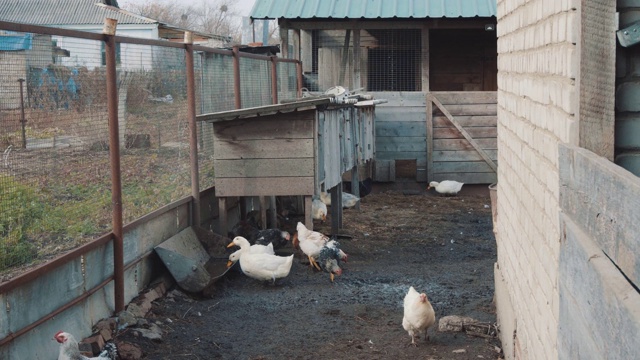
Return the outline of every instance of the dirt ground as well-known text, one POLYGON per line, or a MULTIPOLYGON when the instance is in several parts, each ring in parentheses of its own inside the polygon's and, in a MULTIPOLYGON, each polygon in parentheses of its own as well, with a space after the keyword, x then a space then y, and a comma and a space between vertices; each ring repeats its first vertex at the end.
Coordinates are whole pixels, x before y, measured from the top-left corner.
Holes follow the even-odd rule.
MULTIPOLYGON (((131 330, 118 335, 118 341, 127 341, 140 345, 146 359, 453 359, 500 359, 499 342, 495 337, 483 337, 437 331, 437 324, 429 329, 430 339, 418 338, 418 347, 410 346, 410 337, 402 327, 403 299, 410 285, 420 292, 426 292, 435 310, 437 320, 446 315, 468 316, 493 325, 496 319, 493 303, 493 265, 496 259, 496 246, 492 228, 490 200, 486 186, 465 188, 457 197, 443 197, 424 192, 385 191, 368 195, 361 200, 361 210, 344 209, 344 234, 351 236, 338 239, 349 256, 342 275, 331 282, 328 274, 314 271, 297 256, 288 278, 280 279, 275 285, 258 282, 237 271, 230 271, 216 283, 210 298, 199 296, 167 296, 155 302, 147 318, 159 324, 164 332, 162 342, 156 342, 135 336, 131 330)), ((323 224, 316 223, 316 230, 330 234, 330 220, 323 224)), ((278 252, 284 255, 292 253, 293 248, 285 248, 278 252)))

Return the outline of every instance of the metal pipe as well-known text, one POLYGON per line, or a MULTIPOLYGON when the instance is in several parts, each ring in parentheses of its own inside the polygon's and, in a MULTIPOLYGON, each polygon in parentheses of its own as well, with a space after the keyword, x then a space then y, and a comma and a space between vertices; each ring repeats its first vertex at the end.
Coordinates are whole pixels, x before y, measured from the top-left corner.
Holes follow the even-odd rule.
POLYGON ((190 131, 189 141, 190 147, 191 179, 191 184, 193 201, 191 209, 192 213, 191 225, 200 226, 201 222, 200 211, 199 173, 198 164, 198 147, 197 136, 196 117, 195 82, 194 61, 193 40, 191 31, 185 32, 184 40, 186 47, 185 51, 186 67, 187 102, 188 120, 190 131))
POLYGON ((116 48, 115 35, 117 20, 106 18, 103 31, 105 35, 106 82, 108 113, 109 137, 109 145, 112 183, 112 214, 114 265, 114 296, 115 312, 117 313, 125 309, 124 292, 124 261, 123 228, 122 188, 121 179, 120 152, 118 114, 118 97, 116 63, 116 48))
POLYGON ((241 98, 240 79, 240 72, 239 51, 239 47, 234 45, 233 50, 233 68, 234 74, 233 72, 234 82, 234 95, 235 105, 236 109, 240 109, 242 106, 241 98))
POLYGON ((104 40, 103 34, 83 31, 66 29, 26 24, 16 23, 4 21, 0 21, 0 29, 18 32, 29 33, 35 33, 45 35, 55 35, 80 38, 85 39, 98 40, 96 41, 104 40))
POLYGON ((273 104, 278 104, 278 88, 277 67, 277 63, 275 60, 276 56, 272 56, 271 59, 271 82, 272 100, 273 104))
POLYGON ((24 98, 23 87, 25 80, 26 79, 20 78, 19 80, 18 78, 20 95, 21 117, 21 128, 22 136, 23 148, 25 149, 27 148, 26 129, 26 123, 24 105, 24 98))

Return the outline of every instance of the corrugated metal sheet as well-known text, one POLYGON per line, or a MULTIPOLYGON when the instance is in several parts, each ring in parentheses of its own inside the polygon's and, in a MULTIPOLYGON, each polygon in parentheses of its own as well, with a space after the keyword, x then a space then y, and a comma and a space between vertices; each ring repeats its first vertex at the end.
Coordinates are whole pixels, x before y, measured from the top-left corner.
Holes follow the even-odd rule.
POLYGON ((278 18, 295 19, 329 18, 362 19, 397 18, 461 18, 484 17, 495 17, 497 12, 496 0, 256 0, 250 16, 255 19, 274 19, 278 18))
POLYGON ((1 0, 0 11, 0 20, 21 23, 40 25, 70 25, 93 24, 103 24, 105 17, 116 18, 119 24, 155 24, 159 21, 133 14, 123 10, 110 6, 95 4, 102 2, 99 0, 1 0))

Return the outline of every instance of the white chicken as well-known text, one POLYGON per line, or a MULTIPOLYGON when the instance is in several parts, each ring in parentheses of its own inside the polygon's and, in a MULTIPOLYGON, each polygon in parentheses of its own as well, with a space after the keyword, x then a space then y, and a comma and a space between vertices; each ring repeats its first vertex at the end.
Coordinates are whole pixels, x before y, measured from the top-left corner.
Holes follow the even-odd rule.
POLYGON ((423 331, 425 335, 425 340, 428 340, 428 328, 435 323, 435 312, 425 293, 419 293, 411 286, 408 292, 404 298, 404 315, 402 323, 403 327, 411 337, 411 345, 416 346, 415 336, 420 334, 423 331))
MULTIPOLYGON (((256 244, 249 246, 249 253, 262 253, 274 255, 275 254, 272 242, 267 245, 256 244)), ((240 259, 242 251, 241 249, 236 251, 229 255, 229 259, 227 263, 227 267, 231 266, 240 259)))
MULTIPOLYGON (((355 206, 360 199, 360 198, 350 193, 346 192, 342 192, 342 204, 343 208, 351 208, 355 206)), ((330 206, 331 206, 331 197, 329 193, 325 192, 321 192, 320 195, 320 199, 325 205, 330 206)))
MULTIPOLYGON (((311 266, 315 267, 318 270, 322 270, 321 268, 315 260, 316 260, 322 248, 330 242, 330 238, 322 233, 310 230, 302 223, 298 221, 297 226, 297 230, 293 241, 295 245, 297 245, 308 258, 311 266)), ((343 250, 338 249, 339 256, 341 260, 346 262, 348 258, 347 254, 342 251, 343 250)))
POLYGON ((317 220, 321 220, 323 223, 326 219, 327 213, 327 206, 319 199, 313 199, 312 202, 312 218, 317 220))
POLYGON ((274 284, 277 279, 287 277, 293 264, 293 255, 286 257, 263 253, 251 253, 249 249, 251 246, 248 240, 242 237, 235 237, 231 243, 226 247, 239 246, 240 256, 239 260, 240 266, 244 274, 252 278, 263 281, 270 281, 274 284))
POLYGON ((433 181, 429 183, 427 190, 432 189, 430 188, 435 188, 436 192, 446 195, 456 195, 461 189, 464 183, 459 182, 451 180, 443 180, 445 181, 437 182, 433 181))
POLYGON ((107 342, 104 347, 103 351, 96 357, 87 357, 81 354, 79 350, 78 343, 74 336, 68 333, 60 331, 54 335, 54 339, 60 344, 59 351, 58 360, 115 360, 117 357, 117 348, 113 342, 107 342))

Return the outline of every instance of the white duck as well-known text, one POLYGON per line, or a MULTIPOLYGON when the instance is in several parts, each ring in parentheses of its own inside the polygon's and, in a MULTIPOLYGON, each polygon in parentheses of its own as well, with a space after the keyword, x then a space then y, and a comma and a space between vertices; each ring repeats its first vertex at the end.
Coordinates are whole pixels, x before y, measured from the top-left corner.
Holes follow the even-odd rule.
POLYGON ((275 284, 276 279, 283 278, 289 274, 293 261, 293 255, 286 257, 263 253, 251 253, 250 250, 251 245, 247 239, 239 236, 234 238, 232 242, 227 247, 240 246, 240 257, 239 261, 242 271, 248 276, 255 279, 265 281, 271 281, 275 284))
POLYGON ((319 199, 313 199, 312 202, 312 218, 317 220, 321 220, 323 223, 326 219, 327 211, 327 206, 319 199))
MULTIPOLYGON (((275 255, 273 245, 274 244, 270 243, 267 245, 255 244, 250 246, 248 252, 257 254, 260 253, 275 255)), ((227 267, 231 266, 240 259, 240 256, 242 252, 242 249, 236 251, 229 255, 229 259, 227 263, 227 267)))
MULTIPOLYGON (((360 198, 350 193, 346 192, 342 192, 342 202, 343 208, 350 208, 355 206, 360 199, 360 198)), ((325 204, 328 206, 331 206, 331 197, 329 193, 325 192, 321 192, 320 195, 320 200, 325 204)))
POLYGON ((447 195, 456 195, 461 189, 464 183, 459 182, 451 180, 443 180, 445 181, 437 182, 433 181, 429 183, 427 190, 432 189, 430 188, 435 188, 436 192, 447 195))

